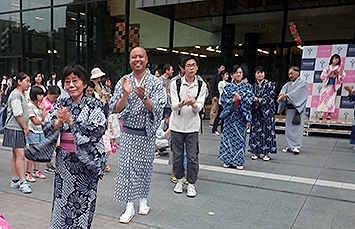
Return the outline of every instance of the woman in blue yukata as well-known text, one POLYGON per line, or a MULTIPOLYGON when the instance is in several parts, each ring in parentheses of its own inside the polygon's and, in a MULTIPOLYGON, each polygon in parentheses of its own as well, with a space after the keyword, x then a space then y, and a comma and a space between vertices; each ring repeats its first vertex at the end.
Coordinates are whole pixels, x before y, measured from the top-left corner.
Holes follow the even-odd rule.
POLYGON ((86 70, 80 65, 69 65, 64 68, 62 72, 62 83, 71 97, 58 99, 53 105, 53 109, 48 113, 43 124, 43 130, 46 136, 60 132, 61 141, 60 146, 56 150, 56 169, 54 185, 54 195, 51 222, 50 229, 78 228, 90 228, 93 218, 96 204, 98 179, 103 177, 105 162, 105 155, 103 139, 102 137, 105 130, 105 118, 100 101, 85 94, 85 90, 89 81, 89 76, 86 70))
POLYGON ((255 75, 256 81, 253 85, 253 90, 255 94, 254 102, 252 106, 251 113, 252 115, 251 128, 249 140, 249 150, 252 154, 250 159, 255 160, 261 157, 264 161, 268 161, 272 158, 268 155, 277 153, 276 139, 275 128, 275 117, 274 117, 276 109, 274 99, 276 95, 275 91, 275 87, 273 83, 265 78, 265 71, 262 66, 258 66, 255 70, 255 75), (262 153, 265 156, 261 156, 262 153))
POLYGON ((221 141, 218 158, 224 162, 223 167, 228 168, 235 165, 238 170, 244 169, 245 153, 245 149, 247 129, 248 127, 250 130, 251 118, 251 112, 250 114, 251 105, 254 101, 254 95, 253 90, 250 84, 243 81, 243 69, 237 65, 233 67, 231 74, 233 81, 225 86, 220 100, 222 104, 223 110, 219 118, 224 118, 223 135, 221 141))

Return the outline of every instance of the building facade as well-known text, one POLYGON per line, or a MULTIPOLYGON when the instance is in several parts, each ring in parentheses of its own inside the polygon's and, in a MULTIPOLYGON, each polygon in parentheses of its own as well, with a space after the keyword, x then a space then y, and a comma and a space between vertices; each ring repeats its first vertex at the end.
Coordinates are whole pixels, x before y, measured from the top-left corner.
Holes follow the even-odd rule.
MULTIPOLYGON (((267 70, 267 77, 281 85, 287 80, 286 70, 292 65, 300 65, 303 45, 341 44, 355 43, 355 2, 351 0, 287 0, 283 1, 273 0, 237 0, 233 1, 223 0, 130 0, 129 10, 129 48, 139 45, 148 50, 150 68, 154 70, 167 62, 173 63, 176 71, 179 56, 189 54, 199 56, 201 62, 200 75, 212 75, 218 64, 224 64, 228 67, 238 64, 245 66, 248 76, 252 79, 254 66, 263 65, 267 70), (291 25, 296 25, 296 32, 292 29, 291 25)), ((116 80, 126 72, 127 58, 124 51, 125 43, 125 9, 126 1, 122 0, 6 0, 0 9, 0 30, 1 38, 0 61, 0 74, 14 75, 21 71, 31 74, 41 72, 47 76, 52 72, 59 73, 66 64, 79 63, 88 69, 98 66, 116 80)))

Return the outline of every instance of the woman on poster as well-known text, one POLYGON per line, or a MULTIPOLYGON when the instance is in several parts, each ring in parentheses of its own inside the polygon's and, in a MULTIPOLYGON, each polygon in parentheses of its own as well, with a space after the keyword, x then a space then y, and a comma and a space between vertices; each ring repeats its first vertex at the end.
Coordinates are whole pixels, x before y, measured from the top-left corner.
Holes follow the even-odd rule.
POLYGON ((337 54, 335 54, 331 57, 329 65, 325 68, 321 74, 320 79, 323 81, 319 99, 317 111, 321 112, 319 119, 321 120, 327 116, 329 116, 326 118, 330 121, 332 113, 334 113, 336 100, 337 91, 341 86, 345 77, 345 73, 342 67, 340 66, 341 62, 340 56, 337 54))

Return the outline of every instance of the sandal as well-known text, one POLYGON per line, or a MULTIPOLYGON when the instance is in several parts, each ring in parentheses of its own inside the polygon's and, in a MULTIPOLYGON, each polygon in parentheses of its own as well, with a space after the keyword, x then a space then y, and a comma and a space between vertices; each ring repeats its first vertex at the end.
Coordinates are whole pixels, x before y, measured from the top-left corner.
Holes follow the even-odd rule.
POLYGON ((161 157, 161 156, 157 151, 155 154, 155 157, 161 157))
POLYGON ((144 209, 139 209, 138 214, 141 215, 147 215, 149 213, 150 209, 150 207, 148 206, 144 209))
POLYGON ((105 172, 107 172, 111 170, 110 166, 108 164, 105 168, 105 172))
POLYGON ((134 215, 127 216, 123 214, 123 216, 122 214, 119 220, 120 223, 127 224, 133 219, 134 215))
POLYGON ((187 185, 188 183, 187 179, 184 177, 183 178, 183 183, 187 185))
POLYGON ((177 178, 175 176, 171 176, 171 182, 175 184, 177 183, 177 178))

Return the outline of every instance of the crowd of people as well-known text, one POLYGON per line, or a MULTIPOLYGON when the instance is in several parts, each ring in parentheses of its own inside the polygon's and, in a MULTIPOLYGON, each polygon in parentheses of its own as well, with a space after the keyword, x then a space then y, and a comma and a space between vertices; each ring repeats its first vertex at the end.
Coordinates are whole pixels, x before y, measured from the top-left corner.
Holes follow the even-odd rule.
MULTIPOLYGON (((108 163, 109 154, 119 152, 119 158, 114 199, 126 203, 125 211, 119 218, 120 223, 129 223, 135 215, 134 201, 139 199, 139 215, 147 215, 150 211, 147 198, 152 177, 153 163, 154 158, 169 154, 169 163, 171 167, 171 181, 175 183, 174 192, 181 195, 185 190, 188 197, 195 197, 197 193, 196 184, 199 171, 199 134, 201 134, 201 114, 209 93, 208 87, 203 78, 197 74, 200 64, 198 58, 193 56, 182 56, 179 63, 179 73, 173 78, 174 70, 172 64, 166 64, 153 75, 147 67, 148 59, 146 50, 140 47, 131 49, 129 61, 132 72, 122 77, 112 91, 110 78, 98 67, 92 69, 91 75, 80 65, 68 65, 63 69, 59 81, 56 74, 52 73, 49 80, 45 84, 43 73, 37 73, 30 77, 24 73, 20 73, 11 80, 4 76, 1 86, 2 102, 7 108, 7 118, 5 126, 3 146, 12 147, 12 157, 11 162, 12 176, 10 188, 17 189, 26 194, 32 192, 30 182, 47 178, 39 169, 39 162, 28 160, 26 167, 25 153, 28 147, 36 146, 41 152, 50 154, 51 161, 47 161, 45 172, 55 174, 53 204, 50 228, 90 228, 95 211, 98 183, 111 168, 108 163), (170 146, 172 153, 166 153, 170 146), (46 147, 47 140, 50 147, 46 147)), ((221 64, 212 78, 210 87, 212 102, 210 124, 213 134, 221 137, 219 149, 216 153, 224 168, 244 169, 246 150, 250 151, 252 160, 260 159, 267 161, 271 160, 270 155, 277 153, 275 126, 275 112, 281 112, 287 108, 286 119, 286 147, 281 151, 299 154, 302 146, 303 130, 308 91, 308 83, 300 78, 300 69, 294 66, 289 69, 288 74, 290 81, 283 86, 280 93, 276 95, 275 84, 267 79, 265 68, 258 66, 254 72, 255 82, 252 86, 245 77, 243 68, 237 64, 228 70, 221 64), (249 131, 249 147, 245 144, 249 131), (220 132, 216 131, 220 123, 220 132)), ((324 93, 334 92, 344 77, 342 70, 338 66, 340 59, 337 55, 331 58, 329 70, 325 70, 321 78, 326 81, 324 93)), ((333 108, 328 102, 320 106, 324 115, 331 113, 333 108)), ((351 100, 355 100, 353 86, 345 86, 351 100)))

